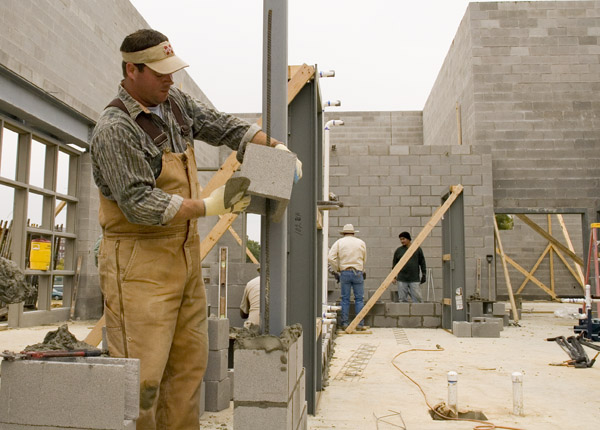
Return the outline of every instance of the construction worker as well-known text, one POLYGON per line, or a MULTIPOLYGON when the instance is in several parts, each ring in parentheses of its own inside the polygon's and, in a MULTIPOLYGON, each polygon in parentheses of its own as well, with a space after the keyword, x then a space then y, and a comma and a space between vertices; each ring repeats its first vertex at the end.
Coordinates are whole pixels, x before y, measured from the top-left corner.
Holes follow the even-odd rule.
MULTIPOLYGON (((408 296, 415 303, 421 303, 420 284, 426 283, 426 264, 424 255, 422 250, 419 246, 414 253, 409 259, 393 281, 398 283, 398 297, 400 302, 408 302, 408 296)), ((399 234, 399 238, 402 246, 397 248, 393 257, 393 268, 398 262, 406 252, 411 245, 411 237, 410 233, 405 231, 399 234)))
MULTIPOLYGON (((355 305, 355 311, 357 315, 362 309, 364 305, 364 279, 366 279, 366 273, 363 268, 367 258, 365 242, 355 236, 358 230, 355 231, 352 224, 346 224, 340 232, 344 236, 332 245, 328 255, 328 263, 334 271, 340 273, 341 291, 341 318, 340 323, 341 329, 346 329, 349 322, 349 315, 350 297, 352 291, 354 293, 355 305)), ((364 322, 362 319, 357 327, 357 330, 364 330, 364 322)))
POLYGON ((240 315, 242 319, 247 319, 244 323, 244 327, 249 328, 251 325, 260 326, 260 276, 257 276, 248 282, 245 287, 240 307, 240 315))
MULTIPOLYGON (((199 429, 199 391, 208 356, 206 296, 201 272, 200 247, 197 218, 242 211, 249 205, 249 197, 240 192, 226 197, 225 187, 216 188, 207 198, 200 199, 193 140, 201 140, 215 146, 226 145, 237 152, 237 158, 241 163, 247 143, 252 142, 288 150, 274 138, 268 142, 260 127, 212 109, 173 86, 172 74, 188 65, 176 55, 166 36, 154 30, 146 29, 127 35, 121 45, 123 79, 116 97, 103 112, 93 132, 91 147, 93 175, 100 192, 99 218, 103 233, 99 256, 100 280, 105 299, 105 312, 108 346, 112 357, 140 358, 140 410, 137 429, 199 429)), ((296 173, 301 178, 301 163, 297 163, 296 173)))

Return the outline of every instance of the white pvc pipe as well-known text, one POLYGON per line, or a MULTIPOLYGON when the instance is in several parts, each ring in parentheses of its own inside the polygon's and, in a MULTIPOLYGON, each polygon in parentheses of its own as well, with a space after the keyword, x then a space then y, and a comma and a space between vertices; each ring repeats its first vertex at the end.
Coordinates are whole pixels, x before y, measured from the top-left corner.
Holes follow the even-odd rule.
POLYGON ((333 311, 341 311, 341 306, 333 305, 327 305, 327 309, 326 309, 328 312, 333 311))
POLYGON ((324 102, 322 106, 323 108, 328 107, 337 106, 341 106, 341 101, 339 100, 329 100, 325 102, 324 102))
POLYGON ((524 416, 523 401, 523 386, 522 388, 523 377, 520 372, 512 372, 513 394, 513 415, 524 416))
POLYGON ((330 70, 326 71, 319 71, 319 77, 323 78, 326 77, 335 77, 335 71, 333 70, 330 70))
POLYGON ((458 417, 457 396, 457 372, 453 371, 449 371, 447 374, 448 388, 448 408, 453 411, 456 417, 458 417))

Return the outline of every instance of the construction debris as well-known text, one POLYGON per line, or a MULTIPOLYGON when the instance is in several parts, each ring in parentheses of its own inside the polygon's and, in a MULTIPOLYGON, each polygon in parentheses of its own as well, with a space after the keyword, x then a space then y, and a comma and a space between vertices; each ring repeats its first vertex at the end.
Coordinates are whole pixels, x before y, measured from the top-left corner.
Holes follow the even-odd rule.
POLYGON ((22 269, 14 262, 0 256, 0 301, 10 304, 19 303, 25 301, 29 298, 34 296, 36 291, 35 288, 26 282, 25 275, 22 269))

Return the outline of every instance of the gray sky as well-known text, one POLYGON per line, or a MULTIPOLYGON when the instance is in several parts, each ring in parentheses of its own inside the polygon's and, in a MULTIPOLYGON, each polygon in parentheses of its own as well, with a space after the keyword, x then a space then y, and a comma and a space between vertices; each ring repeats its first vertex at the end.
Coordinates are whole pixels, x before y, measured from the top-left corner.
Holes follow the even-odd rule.
MULTIPOLYGON (((288 0, 288 64, 317 64, 320 70, 336 70, 336 77, 320 80, 323 100, 342 100, 342 106, 331 110, 422 110, 469 3, 463 0, 288 0)), ((172 0, 167 3, 162 0, 130 0, 150 25, 168 36, 177 54, 190 64, 188 72, 218 109, 228 112, 257 112, 261 111, 262 35, 262 0, 172 0)))

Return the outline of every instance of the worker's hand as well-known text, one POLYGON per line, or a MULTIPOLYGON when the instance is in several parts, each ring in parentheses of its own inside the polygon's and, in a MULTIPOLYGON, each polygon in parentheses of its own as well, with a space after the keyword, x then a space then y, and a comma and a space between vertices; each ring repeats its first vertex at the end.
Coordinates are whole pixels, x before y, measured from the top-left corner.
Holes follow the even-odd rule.
POLYGON ((366 281, 367 275, 367 274, 364 270, 362 276, 364 281, 365 279, 366 281))
POLYGON ((427 282, 426 274, 423 274, 420 281, 420 284, 423 284, 427 282))
MULTIPOLYGON (((302 177, 302 163, 297 157, 296 159, 296 164, 294 178, 294 183, 297 183, 302 177)), ((291 151, 282 143, 278 143, 274 148, 281 150, 283 150, 291 153, 291 151)))
POLYGON ((333 275, 337 283, 341 282, 340 281, 340 276, 339 272, 332 272, 333 275))
POLYGON ((231 199, 231 206, 226 208, 224 205, 225 184, 212 192, 207 198, 203 199, 205 207, 205 216, 221 215, 233 212, 238 213, 244 211, 248 206, 250 202, 250 196, 246 195, 242 192, 239 193, 231 199))

